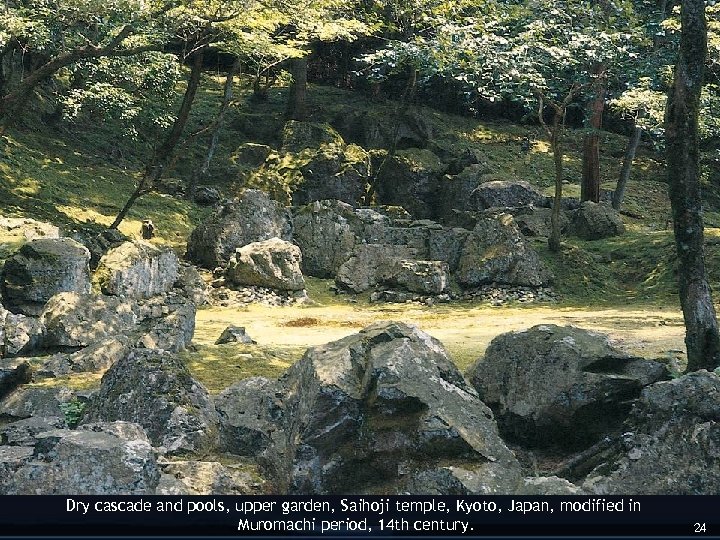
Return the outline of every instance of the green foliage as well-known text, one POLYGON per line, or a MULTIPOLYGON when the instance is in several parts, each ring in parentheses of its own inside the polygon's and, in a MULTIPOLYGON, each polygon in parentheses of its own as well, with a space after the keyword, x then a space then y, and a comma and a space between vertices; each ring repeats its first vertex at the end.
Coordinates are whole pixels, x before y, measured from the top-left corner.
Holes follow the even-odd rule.
POLYGON ((73 428, 77 426, 82 417, 84 410, 86 407, 86 402, 81 401, 76 398, 74 398, 69 401, 60 404, 60 409, 62 412, 66 423, 69 428, 73 428))

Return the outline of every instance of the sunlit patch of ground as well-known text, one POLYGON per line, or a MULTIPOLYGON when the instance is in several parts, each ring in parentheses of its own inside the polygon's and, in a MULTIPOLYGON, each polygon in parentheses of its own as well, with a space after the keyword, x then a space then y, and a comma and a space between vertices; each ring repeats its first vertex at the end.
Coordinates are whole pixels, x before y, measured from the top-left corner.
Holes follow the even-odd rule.
POLYGON ((193 374, 215 392, 244 377, 255 375, 276 377, 294 361, 300 358, 306 348, 319 345, 345 337, 375 322, 394 320, 414 324, 443 343, 460 369, 464 371, 483 354, 491 340, 503 332, 523 330, 539 324, 573 325, 609 334, 617 346, 629 352, 646 358, 684 361, 684 330, 681 312, 667 308, 632 306, 597 309, 548 305, 492 307, 478 304, 448 304, 430 307, 413 304, 371 304, 361 301, 350 303, 342 296, 334 302, 307 306, 275 307, 255 305, 242 309, 224 308, 207 308, 198 311, 194 342, 198 349, 186 355, 193 374), (243 326, 258 345, 213 345, 227 325, 243 326))

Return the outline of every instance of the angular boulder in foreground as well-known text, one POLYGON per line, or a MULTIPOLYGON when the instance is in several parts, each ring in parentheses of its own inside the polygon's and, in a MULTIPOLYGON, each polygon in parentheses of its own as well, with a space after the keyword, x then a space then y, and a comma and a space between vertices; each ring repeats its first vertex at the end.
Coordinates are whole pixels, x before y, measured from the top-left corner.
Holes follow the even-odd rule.
MULTIPOLYGON (((513 493, 522 482, 520 467, 514 455, 499 437, 492 413, 478 398, 476 393, 458 371, 439 342, 416 328, 402 323, 378 323, 341 340, 308 350, 303 358, 291 367, 279 383, 283 389, 283 418, 281 423, 283 444, 274 444, 265 455, 265 467, 280 492, 324 494, 329 493, 406 492, 405 483, 425 471, 431 471, 448 463, 460 462, 471 474, 468 490, 473 493, 513 493)), ((280 440, 281 434, 271 433, 273 440, 280 440)))
POLYGON ((23 452, 22 459, 15 458, 15 465, 11 475, 0 477, 0 493, 8 495, 71 495, 75 494, 98 495, 134 495, 153 494, 160 477, 160 472, 151 446, 143 430, 138 425, 121 422, 86 425, 76 430, 56 429, 37 434, 34 447, 11 447, 16 453, 23 452))
POLYGON ((272 238, 261 242, 254 242, 237 249, 228 264, 225 274, 227 280, 238 285, 266 287, 286 291, 297 291, 305 289, 305 282, 300 268, 302 257, 300 248, 291 243, 278 238, 272 238))
POLYGON ((571 326, 539 325, 526 331, 505 333, 493 339, 484 356, 469 369, 467 375, 482 399, 494 410, 502 433, 509 439, 526 444, 572 448, 593 442, 606 433, 619 428, 629 412, 633 400, 638 398, 643 387, 667 376, 665 367, 661 364, 628 355, 610 345, 607 336, 571 326))
POLYGON ((82 423, 120 420, 137 423, 143 426, 154 446, 161 446, 169 454, 201 453, 215 447, 217 440, 217 417, 207 390, 191 376, 186 366, 174 355, 168 352, 148 349, 135 349, 113 365, 103 377, 101 386, 88 403, 82 423))
POLYGON ((659 382, 645 388, 623 427, 620 454, 612 461, 600 467, 589 476, 583 487, 587 492, 599 494, 674 495, 717 495, 720 491, 720 376, 701 370, 670 381, 659 382))

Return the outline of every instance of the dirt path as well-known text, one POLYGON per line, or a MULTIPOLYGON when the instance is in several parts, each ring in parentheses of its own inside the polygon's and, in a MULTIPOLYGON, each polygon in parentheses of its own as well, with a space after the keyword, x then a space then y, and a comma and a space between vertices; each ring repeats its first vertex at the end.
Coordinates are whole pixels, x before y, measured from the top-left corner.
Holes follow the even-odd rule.
POLYGON ((502 307, 443 305, 430 308, 414 305, 345 303, 320 306, 299 306, 283 308, 253 305, 244 310, 225 308, 201 309, 197 315, 195 342, 203 346, 210 346, 228 324, 244 326, 260 346, 290 348, 315 346, 344 337, 376 321, 385 320, 397 320, 415 324, 444 343, 461 369, 465 369, 473 360, 482 355, 492 338, 507 331, 525 329, 538 324, 573 325, 609 334, 621 348, 647 358, 684 358, 684 330, 681 312, 659 308, 624 308, 602 309, 562 308, 554 306, 502 307))

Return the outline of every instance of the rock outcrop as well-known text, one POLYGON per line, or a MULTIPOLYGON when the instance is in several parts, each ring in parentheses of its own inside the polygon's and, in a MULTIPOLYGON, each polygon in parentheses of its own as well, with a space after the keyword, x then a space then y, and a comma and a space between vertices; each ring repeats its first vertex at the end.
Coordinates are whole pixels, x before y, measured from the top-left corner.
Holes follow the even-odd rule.
POLYGON ((240 197, 223 205, 210 217, 193 230, 188 241, 186 257, 191 261, 200 266, 210 269, 225 266, 237 248, 256 242, 276 237, 286 240, 290 239, 292 227, 289 213, 283 206, 269 198, 264 192, 257 190, 245 190, 240 197))
POLYGON ((547 198, 536 188, 525 181, 503 181, 497 180, 482 183, 473 191, 470 197, 472 210, 484 210, 492 208, 502 208, 526 206, 545 206, 547 198))
POLYGON ((472 232, 466 238, 458 264, 456 279, 464 287, 475 287, 493 283, 524 286, 541 286, 549 282, 551 277, 549 271, 545 268, 536 252, 529 246, 520 232, 511 215, 507 214, 481 216, 472 232))
POLYGON ((717 495, 720 491, 720 376, 701 370, 670 381, 659 382, 645 388, 623 427, 619 455, 593 472, 582 487, 589 492, 597 494, 678 495, 717 495))
POLYGON ((110 250, 101 258, 94 276, 103 294, 117 296, 126 296, 134 298, 149 298, 167 292, 172 288, 178 277, 179 263, 177 255, 170 249, 163 249, 146 242, 126 242, 117 247, 110 250))
POLYGON ((287 291, 297 291, 305 289, 305 282, 300 268, 302 256, 300 248, 289 242, 276 238, 272 238, 265 241, 252 243, 237 249, 227 265, 225 272, 226 280, 237 285, 267 287, 287 291))
POLYGON ((503 435, 513 441, 531 445, 576 448, 593 442, 605 434, 618 429, 627 416, 633 400, 638 398, 643 387, 668 376, 662 364, 630 356, 611 346, 606 336, 570 326, 541 325, 522 332, 510 332, 494 338, 483 357, 468 370, 468 377, 484 402, 493 409, 503 435))
POLYGON ((154 446, 162 447, 164 452, 170 455, 200 453, 213 448, 217 442, 217 418, 207 390, 191 376, 187 368, 176 356, 167 352, 148 349, 134 349, 110 368, 103 377, 100 389, 93 396, 86 408, 82 423, 120 420, 138 423, 145 429, 150 440, 154 446))
POLYGON ((69 238, 37 239, 22 246, 16 254, 5 261, 2 277, 2 291, 6 307, 12 312, 36 316, 40 314, 46 302, 55 294, 67 291, 81 293, 88 293, 91 287, 89 269, 90 252, 84 246, 69 238))

